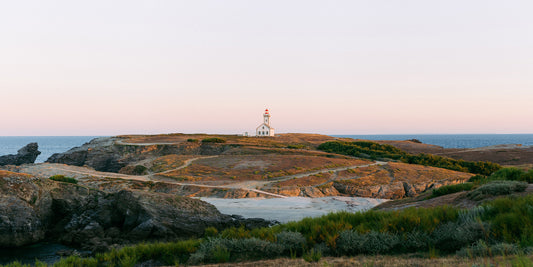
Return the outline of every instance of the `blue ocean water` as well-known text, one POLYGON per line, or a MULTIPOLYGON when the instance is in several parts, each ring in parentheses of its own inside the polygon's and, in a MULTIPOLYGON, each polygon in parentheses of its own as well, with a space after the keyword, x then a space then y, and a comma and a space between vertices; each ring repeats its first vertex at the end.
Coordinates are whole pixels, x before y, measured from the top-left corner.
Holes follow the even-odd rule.
POLYGON ((533 145, 533 134, 441 134, 443 135, 435 134, 412 134, 410 135, 333 135, 337 137, 344 137, 357 139, 376 140, 402 140, 417 139, 426 144, 431 144, 441 146, 445 148, 472 148, 481 147, 504 144, 521 144, 525 146, 529 146, 533 145))
POLYGON ((0 136, 0 155, 16 154, 19 149, 31 142, 37 142, 39 146, 39 150, 41 153, 35 162, 43 162, 51 156, 51 154, 64 152, 70 149, 84 144, 97 137, 95 136, 0 136))

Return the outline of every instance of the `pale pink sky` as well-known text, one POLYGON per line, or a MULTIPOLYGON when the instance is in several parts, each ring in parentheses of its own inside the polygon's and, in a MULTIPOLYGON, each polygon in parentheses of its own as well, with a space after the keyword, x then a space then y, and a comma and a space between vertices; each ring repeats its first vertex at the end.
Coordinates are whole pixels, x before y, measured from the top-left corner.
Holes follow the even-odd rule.
POLYGON ((174 1, 22 1, 0 2, 0 135, 111 135, 133 133, 161 133, 182 132, 233 133, 252 132, 260 122, 263 110, 269 107, 276 132, 306 132, 334 134, 471 133, 533 133, 533 1, 456 0, 440 1, 415 0, 387 1, 248 1, 174 1))

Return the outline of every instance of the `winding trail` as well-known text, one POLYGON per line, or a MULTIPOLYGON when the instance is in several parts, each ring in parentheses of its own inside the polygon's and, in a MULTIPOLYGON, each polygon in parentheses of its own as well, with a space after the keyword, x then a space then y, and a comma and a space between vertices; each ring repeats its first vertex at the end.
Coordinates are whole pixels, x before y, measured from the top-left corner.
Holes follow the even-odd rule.
POLYGON ((296 179, 319 174, 331 172, 338 173, 336 172, 344 171, 349 169, 353 169, 366 167, 378 165, 386 165, 388 162, 376 161, 375 163, 362 165, 356 165, 334 168, 326 169, 315 171, 285 176, 278 177, 270 179, 267 181, 246 181, 229 185, 225 185, 229 188, 250 189, 254 189, 261 188, 271 183, 284 181, 292 179, 296 179))
POLYGON ((147 176, 153 177, 155 175, 165 174, 168 173, 178 170, 186 168, 191 165, 194 161, 201 159, 215 158, 219 156, 217 155, 214 156, 200 157, 198 157, 189 159, 185 161, 183 165, 177 168, 161 172, 152 174, 147 176))
POLYGON ((24 168, 24 172, 40 176, 47 177, 57 174, 71 175, 81 179, 84 176, 88 176, 129 180, 140 181, 151 181, 177 185, 182 186, 187 186, 205 188, 232 189, 237 189, 251 191, 259 194, 271 196, 279 198, 286 198, 288 197, 258 189, 264 187, 269 184, 277 182, 306 177, 323 173, 344 171, 350 169, 362 168, 377 165, 386 165, 387 162, 378 161, 374 163, 362 165, 356 165, 333 168, 326 169, 279 177, 264 181, 246 181, 223 185, 209 185, 189 183, 185 183, 174 181, 162 181, 155 176, 177 170, 183 169, 191 165, 194 161, 202 159, 219 157, 217 156, 208 156, 206 157, 197 157, 186 160, 183 165, 177 168, 158 173, 141 176, 137 175, 131 175, 107 172, 102 172, 83 167, 74 166, 62 164, 46 163, 31 165, 24 168))

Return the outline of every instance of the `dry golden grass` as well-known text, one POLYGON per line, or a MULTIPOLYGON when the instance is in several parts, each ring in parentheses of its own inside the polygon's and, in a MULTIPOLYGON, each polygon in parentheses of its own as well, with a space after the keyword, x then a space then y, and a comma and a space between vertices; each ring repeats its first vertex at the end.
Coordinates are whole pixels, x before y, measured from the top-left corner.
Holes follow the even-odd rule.
POLYGON ((425 255, 381 256, 376 256, 339 257, 325 257, 314 263, 307 262, 302 259, 291 259, 287 258, 249 262, 203 265, 204 267, 225 266, 251 267, 260 266, 276 267, 309 266, 337 266, 341 267, 356 266, 389 266, 393 267, 404 266, 415 266, 419 267, 434 266, 466 267, 477 266, 533 266, 533 256, 530 255, 526 256, 488 257, 484 258, 461 258, 453 256, 433 258, 421 258, 425 255))
POLYGON ((166 171, 178 168, 184 165, 186 161, 187 160, 199 157, 196 155, 167 155, 165 156, 159 157, 153 160, 149 169, 151 171, 155 173, 166 171))
POLYGON ((327 141, 337 140, 337 138, 325 135, 315 134, 282 134, 275 137, 249 137, 234 135, 222 135, 200 134, 164 134, 160 135, 124 135, 119 137, 124 138, 124 143, 178 143, 187 142, 188 139, 196 139, 201 142, 202 139, 216 137, 225 139, 228 144, 252 145, 272 147, 286 147, 292 144, 306 144, 310 146, 316 146, 327 141))
POLYGON ((222 155, 216 158, 202 159, 196 161, 186 168, 169 172, 164 174, 165 176, 188 180, 212 180, 223 179, 240 180, 266 180, 272 178, 291 175, 313 171, 345 166, 369 164, 363 160, 343 158, 335 158, 301 155, 271 155, 222 155))
POLYGON ((473 175, 471 174, 444 169, 426 166, 410 164, 390 162, 388 165, 378 166, 373 166, 345 171, 339 173, 339 179, 345 179, 338 182, 352 185, 363 186, 388 184, 392 182, 408 182, 412 184, 423 183, 434 181, 441 181, 448 180, 452 181, 461 180, 467 180, 473 175), (354 179, 347 179, 345 178, 354 177, 354 179))
POLYGON ((32 177, 31 175, 23 173, 18 173, 4 170, 0 170, 0 178, 9 177, 23 177, 27 178, 32 177))

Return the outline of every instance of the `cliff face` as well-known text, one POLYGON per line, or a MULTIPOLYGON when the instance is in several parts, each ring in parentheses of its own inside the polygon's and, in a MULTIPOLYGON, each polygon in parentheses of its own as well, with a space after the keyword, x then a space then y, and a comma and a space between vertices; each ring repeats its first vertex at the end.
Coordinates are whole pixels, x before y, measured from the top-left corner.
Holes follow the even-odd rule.
POLYGON ((149 158, 175 154, 184 155, 216 155, 224 152, 231 148, 230 146, 221 144, 207 144, 184 142, 177 144, 157 144, 147 145, 125 144, 121 142, 124 139, 117 137, 105 137, 95 139, 79 147, 74 148, 66 152, 53 154, 46 162, 51 163, 60 163, 77 166, 88 166, 98 171, 111 172, 118 172, 124 167, 131 163, 142 161, 149 158))
POLYGON ((0 171, 0 242, 0 247, 16 247, 48 239, 97 251, 107 249, 109 245, 152 240, 162 241, 194 236, 201 236, 205 228, 212 226, 219 229, 244 224, 253 227, 270 225, 270 221, 254 220, 252 225, 247 219, 237 218, 222 214, 212 205, 200 200, 157 192, 149 192, 131 189, 108 192, 101 191, 78 185, 36 178, 29 175, 0 171))
POLYGON ((379 166, 377 165, 333 173, 334 178, 327 178, 321 182, 316 183, 316 177, 305 177, 285 181, 277 183, 261 188, 263 190, 278 194, 290 196, 307 196, 311 197, 332 196, 350 196, 389 199, 398 199, 406 197, 413 197, 427 190, 437 188, 444 185, 455 184, 464 182, 472 176, 471 174, 443 169, 417 165, 389 162, 388 164, 379 166))

